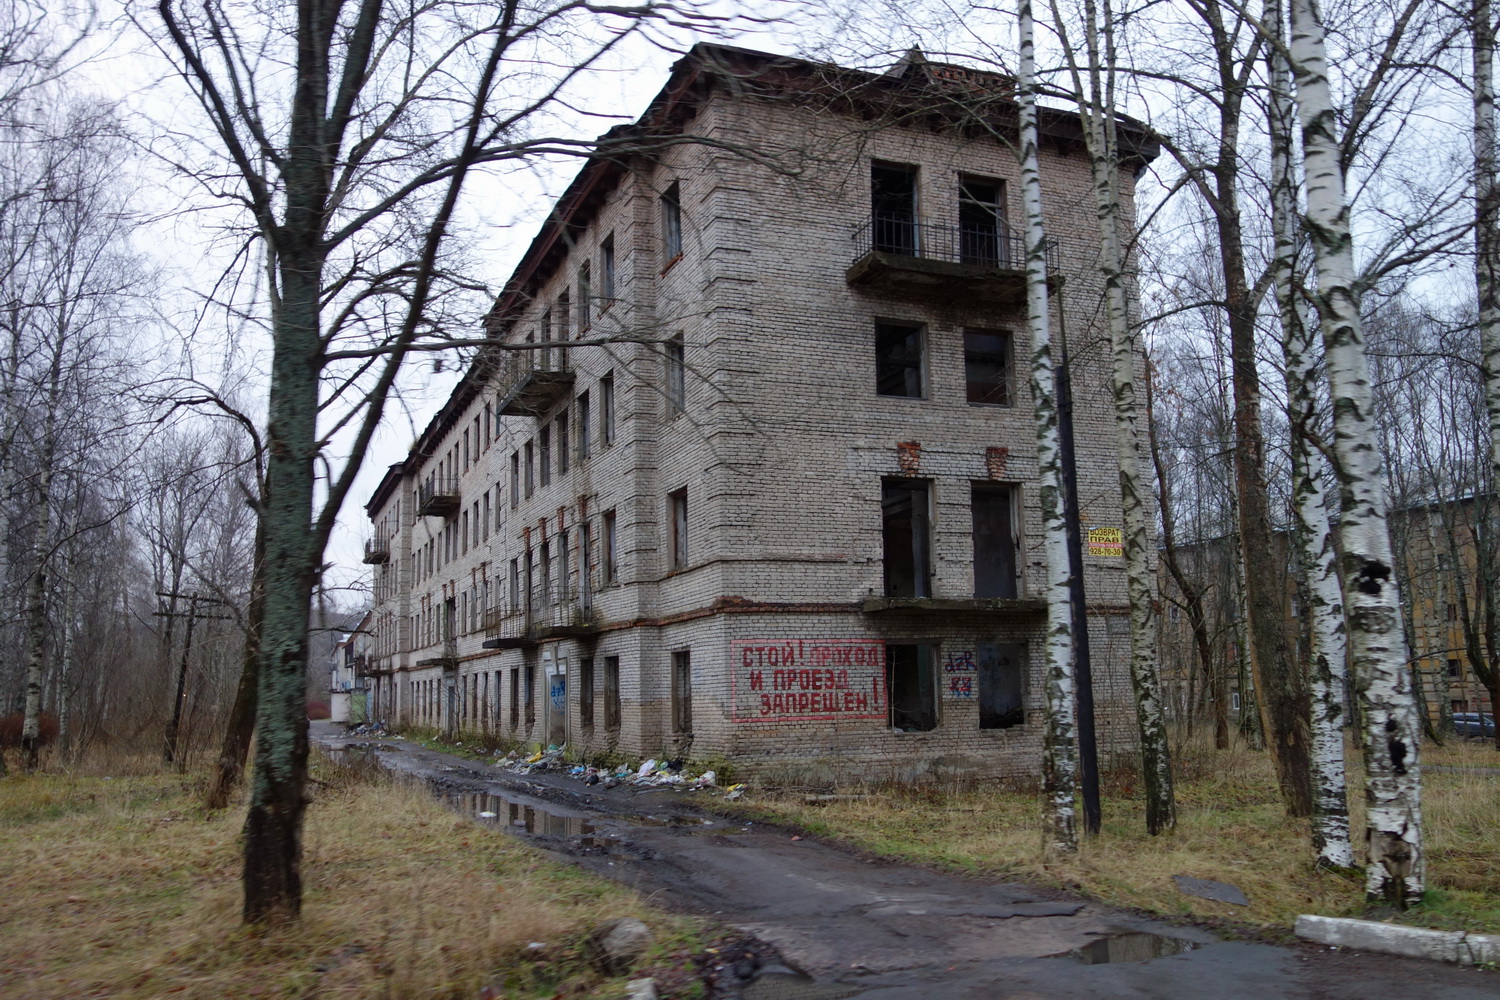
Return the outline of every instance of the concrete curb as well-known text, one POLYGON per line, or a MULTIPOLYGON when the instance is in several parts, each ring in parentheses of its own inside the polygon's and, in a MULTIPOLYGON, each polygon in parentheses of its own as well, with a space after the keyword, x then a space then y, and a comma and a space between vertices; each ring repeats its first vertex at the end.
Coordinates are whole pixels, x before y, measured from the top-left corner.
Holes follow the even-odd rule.
POLYGON ((1359 919, 1301 915, 1296 920, 1295 933, 1299 938, 1323 944, 1466 965, 1500 962, 1500 936, 1433 930, 1359 919))

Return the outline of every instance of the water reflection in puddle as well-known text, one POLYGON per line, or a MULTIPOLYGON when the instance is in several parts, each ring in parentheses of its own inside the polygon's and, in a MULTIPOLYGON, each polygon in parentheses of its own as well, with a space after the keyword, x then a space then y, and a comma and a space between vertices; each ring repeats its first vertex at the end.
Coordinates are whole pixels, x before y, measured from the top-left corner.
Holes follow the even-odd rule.
POLYGON ((485 825, 533 835, 564 837, 581 837, 594 833, 597 827, 582 816, 555 813, 534 804, 519 803, 493 793, 457 793, 445 797, 451 807, 485 825))
POLYGON ((1071 957, 1085 964, 1098 964, 1140 962, 1183 953, 1197 949, 1201 945, 1184 939, 1149 933, 1121 933, 1098 939, 1060 957, 1071 957))

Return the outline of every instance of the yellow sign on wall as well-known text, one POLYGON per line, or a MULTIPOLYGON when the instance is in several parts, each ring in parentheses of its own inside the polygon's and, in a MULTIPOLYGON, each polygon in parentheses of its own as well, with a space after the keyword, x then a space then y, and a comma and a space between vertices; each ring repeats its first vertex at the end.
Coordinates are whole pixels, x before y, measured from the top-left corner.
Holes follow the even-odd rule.
POLYGON ((1118 527, 1099 527, 1088 529, 1088 556, 1119 558, 1123 556, 1123 536, 1122 529, 1118 527))

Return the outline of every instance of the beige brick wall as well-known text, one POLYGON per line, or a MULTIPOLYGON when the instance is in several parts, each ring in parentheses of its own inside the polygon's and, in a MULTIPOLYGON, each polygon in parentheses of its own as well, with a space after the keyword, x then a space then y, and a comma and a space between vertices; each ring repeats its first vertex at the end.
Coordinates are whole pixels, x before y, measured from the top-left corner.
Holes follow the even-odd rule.
MULTIPOLYGON (((408 469, 399 557, 375 620, 388 624, 489 578, 494 602, 509 601, 509 562, 563 525, 569 529, 573 591, 580 560, 574 528, 582 517, 593 527, 593 567, 602 566, 600 514, 617 511, 619 582, 592 595, 605 629, 596 640, 549 642, 551 657, 570 666, 569 739, 581 750, 730 756, 751 769, 826 759, 897 777, 956 772, 1011 776, 1038 774, 1041 725, 1040 619, 973 612, 860 614, 855 603, 882 592, 881 477, 898 475, 898 442, 920 442, 919 476, 932 482, 934 597, 963 599, 973 594, 970 482, 997 478, 1019 488, 1024 590, 1036 594, 1042 578, 1035 449, 1024 348, 1015 357, 1015 406, 975 407, 964 399, 963 328, 1002 328, 1024 338, 1023 313, 870 295, 845 283, 854 230, 869 214, 869 159, 918 164, 922 215, 955 221, 960 172, 997 177, 1019 190, 1014 154, 996 141, 908 127, 870 128, 793 104, 718 96, 690 127, 720 143, 768 146, 800 137, 796 173, 780 173, 709 145, 676 145, 634 171, 614 190, 512 333, 521 340, 590 258, 598 288, 600 241, 613 232, 618 264, 617 299, 595 318, 589 335, 683 336, 688 374, 685 412, 668 414, 661 345, 625 343, 571 349, 577 393, 591 396, 592 456, 512 507, 509 457, 538 435, 540 420, 510 416, 461 479, 463 510, 488 490, 501 526, 429 575, 415 560, 445 522, 415 515, 412 491, 503 387, 483 392, 420 466, 408 469), (941 694, 937 730, 899 734, 883 718, 737 721, 731 707, 731 652, 758 640, 931 642, 941 663, 986 641, 1029 643, 1025 725, 980 731, 975 700, 941 694), (923 399, 882 398, 875 393, 874 322, 878 319, 916 321, 926 325, 927 392, 923 399), (694 726, 690 742, 670 732, 671 652, 691 651, 694 726), (659 243, 659 193, 675 180, 682 193, 684 254, 666 269, 659 243), (669 573, 668 494, 686 488, 689 510, 688 569, 669 573), (605 656, 620 656, 622 720, 618 733, 605 731, 602 683, 605 656), (592 655, 599 690, 591 733, 580 724, 576 667, 592 655), (600 378, 609 372, 616 385, 616 441, 606 449, 599 444, 600 378), (816 608, 745 610, 755 602, 812 605, 816 608)), ((1120 525, 1107 338, 1091 256, 1093 214, 1086 161, 1046 150, 1043 173, 1050 233, 1064 245, 1062 319, 1075 359, 1080 487, 1086 527, 1120 525)), ((1086 559, 1102 749, 1122 752, 1133 743, 1123 565, 1119 560, 1086 559)), ((499 670, 501 697, 489 710, 509 735, 509 672, 530 662, 537 675, 537 723, 518 738, 545 740, 543 650, 486 651, 466 621, 458 642, 460 687, 499 670)), ((386 657, 402 699, 419 683, 442 688, 442 669, 415 665, 442 652, 423 632, 386 657)), ((404 703, 389 715, 437 722, 427 706, 404 703)))

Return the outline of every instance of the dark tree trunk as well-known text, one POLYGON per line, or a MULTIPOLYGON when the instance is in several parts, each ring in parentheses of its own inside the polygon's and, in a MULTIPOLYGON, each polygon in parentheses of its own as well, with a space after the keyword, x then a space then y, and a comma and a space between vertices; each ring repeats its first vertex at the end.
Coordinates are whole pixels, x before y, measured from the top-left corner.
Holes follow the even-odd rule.
POLYGON ((254 542, 251 590, 246 623, 246 631, 241 673, 214 775, 205 797, 205 807, 213 810, 226 808, 230 796, 239 785, 255 728, 259 671, 259 634, 264 622, 265 576, 263 510, 257 513, 257 526, 254 542))

